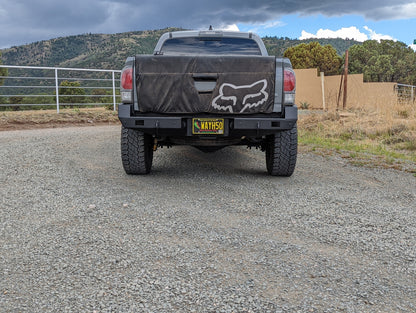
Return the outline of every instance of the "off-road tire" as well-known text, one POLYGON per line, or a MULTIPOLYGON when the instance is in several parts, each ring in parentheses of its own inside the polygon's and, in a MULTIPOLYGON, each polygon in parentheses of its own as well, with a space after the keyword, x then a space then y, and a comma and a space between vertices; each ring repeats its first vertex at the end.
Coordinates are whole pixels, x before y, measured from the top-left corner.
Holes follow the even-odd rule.
POLYGON ((124 169, 127 174, 138 175, 148 174, 151 170, 153 157, 153 137, 138 130, 126 128, 122 126, 121 133, 121 154, 122 162, 124 169))
POLYGON ((292 175, 295 169, 297 157, 297 145, 298 141, 297 130, 296 124, 291 130, 282 131, 277 133, 266 137, 266 164, 267 170, 270 175, 277 176, 284 176, 288 177, 292 175))

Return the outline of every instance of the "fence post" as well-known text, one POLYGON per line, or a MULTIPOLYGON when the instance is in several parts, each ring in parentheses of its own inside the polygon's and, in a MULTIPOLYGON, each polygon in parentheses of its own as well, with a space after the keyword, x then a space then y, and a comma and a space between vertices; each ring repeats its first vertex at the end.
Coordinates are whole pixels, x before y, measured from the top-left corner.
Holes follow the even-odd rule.
POLYGON ((59 69, 55 68, 55 81, 56 97, 57 112, 59 115, 59 85, 58 74, 58 70, 59 69))
POLYGON ((326 111, 325 94, 325 90, 324 77, 324 72, 320 72, 321 81, 322 97, 323 111, 326 111))
POLYGON ((115 74, 113 70, 112 72, 112 76, 113 98, 113 110, 116 111, 116 96, 115 81, 115 74))

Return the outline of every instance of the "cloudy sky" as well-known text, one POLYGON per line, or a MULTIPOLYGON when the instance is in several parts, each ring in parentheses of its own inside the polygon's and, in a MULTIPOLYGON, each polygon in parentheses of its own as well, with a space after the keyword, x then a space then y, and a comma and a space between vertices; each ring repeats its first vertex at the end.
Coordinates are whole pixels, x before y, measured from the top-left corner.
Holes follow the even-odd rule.
POLYGON ((362 41, 369 39, 393 39, 402 41, 410 45, 416 37, 416 0, 341 0, 203 0, 178 0, 174 1, 162 0, 73 0, 69 1, 45 0, 0 0, 0 49, 63 36, 90 33, 114 33, 137 30, 158 29, 173 26, 191 29, 205 29, 212 24, 216 29, 226 28, 257 32, 261 37, 266 35, 291 38, 330 37, 352 38, 362 41))

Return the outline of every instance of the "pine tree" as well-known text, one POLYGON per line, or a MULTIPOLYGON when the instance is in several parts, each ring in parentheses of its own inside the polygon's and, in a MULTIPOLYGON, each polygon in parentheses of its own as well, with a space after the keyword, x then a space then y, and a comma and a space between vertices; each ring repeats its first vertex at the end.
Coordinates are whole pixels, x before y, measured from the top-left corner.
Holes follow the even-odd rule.
POLYGON ((338 55, 336 51, 331 45, 327 45, 323 46, 316 42, 312 42, 307 44, 303 43, 293 47, 288 48, 285 52, 284 56, 290 59, 294 69, 317 68, 319 72, 323 72, 327 75, 332 75, 339 74, 341 68, 342 62, 342 58, 338 55))

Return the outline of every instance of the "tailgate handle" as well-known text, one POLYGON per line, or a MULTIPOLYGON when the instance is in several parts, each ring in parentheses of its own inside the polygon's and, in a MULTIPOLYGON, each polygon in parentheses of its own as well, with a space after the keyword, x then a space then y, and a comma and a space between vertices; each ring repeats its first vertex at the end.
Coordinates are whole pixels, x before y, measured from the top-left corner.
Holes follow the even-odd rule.
POLYGON ((205 93, 212 93, 215 88, 217 83, 218 75, 217 73, 193 73, 192 75, 194 80, 194 84, 195 88, 200 94, 205 93))
POLYGON ((196 81, 216 81, 218 77, 218 74, 216 73, 193 73, 192 76, 196 81))

